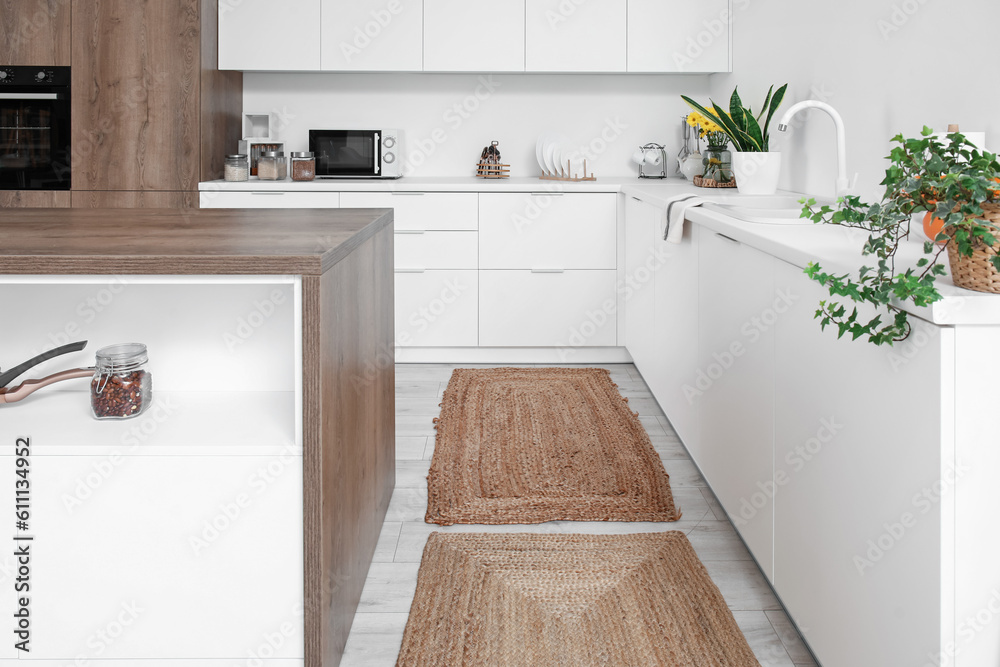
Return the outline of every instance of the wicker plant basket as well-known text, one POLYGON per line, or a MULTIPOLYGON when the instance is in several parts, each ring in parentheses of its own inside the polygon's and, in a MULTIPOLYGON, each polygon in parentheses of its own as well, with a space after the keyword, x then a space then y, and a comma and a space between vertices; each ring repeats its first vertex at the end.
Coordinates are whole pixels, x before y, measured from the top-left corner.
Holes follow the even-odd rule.
POLYGON ((735 180, 725 183, 721 183, 711 179, 706 179, 701 176, 695 176, 692 180, 694 185, 697 187, 712 188, 733 188, 737 187, 735 180))
MULTIPOLYGON (((971 258, 960 254, 955 243, 950 243, 947 248, 953 281, 955 285, 967 289, 976 291, 1000 294, 1000 275, 991 261, 992 257, 1000 253, 1000 240, 994 246, 988 247, 984 244, 975 247, 971 258)), ((984 203, 982 207, 984 211, 984 219, 995 225, 1000 226, 1000 204, 994 203, 984 203)))

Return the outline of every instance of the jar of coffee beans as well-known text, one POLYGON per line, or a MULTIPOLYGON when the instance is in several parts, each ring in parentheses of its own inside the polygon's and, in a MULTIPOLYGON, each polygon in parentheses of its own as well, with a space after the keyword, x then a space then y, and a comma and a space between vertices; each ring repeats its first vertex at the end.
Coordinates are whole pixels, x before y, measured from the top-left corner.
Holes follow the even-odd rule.
POLYGON ((98 419, 125 419, 137 416, 147 408, 151 401, 152 376, 146 368, 149 360, 146 345, 137 343, 111 345, 96 351, 96 363, 95 374, 91 382, 92 406, 93 414, 98 419))
POLYGON ((315 154, 312 152, 291 152, 291 176, 293 181, 312 181, 315 177, 315 154))

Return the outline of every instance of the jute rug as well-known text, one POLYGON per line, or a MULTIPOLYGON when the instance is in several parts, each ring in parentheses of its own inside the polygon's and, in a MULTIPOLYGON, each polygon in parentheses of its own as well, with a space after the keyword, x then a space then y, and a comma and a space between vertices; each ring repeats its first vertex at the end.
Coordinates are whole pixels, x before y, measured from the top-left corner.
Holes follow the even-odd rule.
POLYGON ((433 533, 426 544, 397 667, 658 667, 760 667, 721 595, 683 533, 672 532, 628 535, 486 534, 433 533))
POLYGON ((676 521, 681 515, 675 507, 667 473, 637 416, 631 411, 605 369, 501 368, 455 370, 445 391, 428 482, 427 523, 529 524, 558 520, 591 521, 676 521))

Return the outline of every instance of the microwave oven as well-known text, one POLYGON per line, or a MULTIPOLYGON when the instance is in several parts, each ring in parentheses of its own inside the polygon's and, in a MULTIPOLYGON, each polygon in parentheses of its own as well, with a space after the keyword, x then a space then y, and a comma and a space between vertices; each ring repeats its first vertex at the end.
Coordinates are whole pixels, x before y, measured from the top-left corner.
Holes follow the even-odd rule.
POLYGON ((309 149, 316 156, 316 178, 351 178, 394 179, 402 176, 400 132, 393 129, 377 130, 309 130, 309 149))

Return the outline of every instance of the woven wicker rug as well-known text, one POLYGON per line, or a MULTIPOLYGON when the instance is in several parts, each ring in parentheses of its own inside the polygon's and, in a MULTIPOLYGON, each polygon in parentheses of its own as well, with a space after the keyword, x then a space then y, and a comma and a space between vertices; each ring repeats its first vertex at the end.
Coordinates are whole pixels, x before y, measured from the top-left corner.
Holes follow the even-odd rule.
POLYGON ((683 533, 672 531, 663 533, 623 535, 484 534, 432 533, 425 548, 397 667, 591 667, 760 667, 721 595, 683 533))
POLYGON ((668 476, 641 423, 619 393, 607 370, 590 368, 455 369, 445 392, 428 481, 427 523, 528 524, 559 520, 592 521, 675 521, 681 517, 673 502, 668 476))

